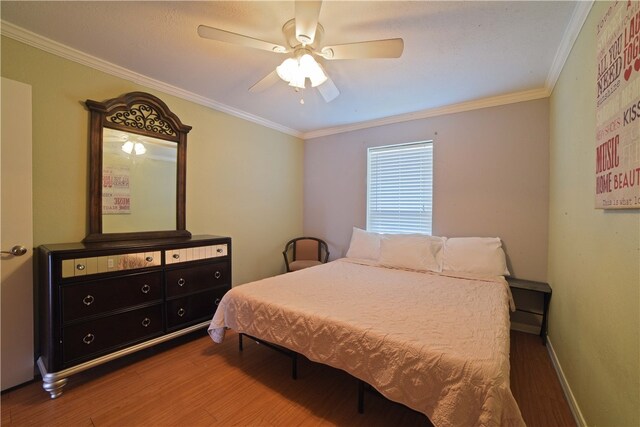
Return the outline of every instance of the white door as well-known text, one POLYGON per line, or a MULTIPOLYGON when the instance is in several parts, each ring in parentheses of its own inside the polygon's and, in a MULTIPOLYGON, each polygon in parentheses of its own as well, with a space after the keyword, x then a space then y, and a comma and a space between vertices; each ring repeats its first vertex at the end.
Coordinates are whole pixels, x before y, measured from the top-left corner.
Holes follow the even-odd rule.
POLYGON ((0 349, 1 369, 1 386, 3 390, 34 379, 33 278, 32 172, 32 163, 31 86, 8 79, 2 78, 0 89, 1 93, 1 128, 0 173, 1 177, 0 220, 1 225, 0 236, 2 254, 0 264, 0 319, 1 345, 0 349), (23 247, 27 252, 20 256, 23 247))

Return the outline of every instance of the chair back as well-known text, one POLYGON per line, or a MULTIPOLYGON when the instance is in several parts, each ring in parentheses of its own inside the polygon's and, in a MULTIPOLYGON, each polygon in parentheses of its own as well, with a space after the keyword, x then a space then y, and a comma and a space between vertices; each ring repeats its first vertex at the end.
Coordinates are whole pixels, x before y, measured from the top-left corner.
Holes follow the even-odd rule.
POLYGON ((293 260, 315 260, 320 261, 321 257, 320 242, 315 239, 302 238, 294 241, 293 248, 293 260))
POLYGON ((291 264, 301 264, 293 266, 293 269, 305 268, 299 265, 309 266, 327 262, 329 256, 328 245, 321 239, 313 237, 300 237, 291 240, 287 243, 283 252, 287 271, 292 271, 291 264), (288 253, 291 252, 291 259, 288 258, 288 253), (306 263, 305 261, 308 261, 312 263, 306 263), (312 262, 316 260, 316 264, 312 262))

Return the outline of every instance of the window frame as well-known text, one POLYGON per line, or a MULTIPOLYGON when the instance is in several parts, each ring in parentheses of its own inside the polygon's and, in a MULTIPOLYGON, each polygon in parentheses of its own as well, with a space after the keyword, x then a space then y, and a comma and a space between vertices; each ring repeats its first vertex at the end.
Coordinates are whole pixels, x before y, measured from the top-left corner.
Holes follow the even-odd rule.
MULTIPOLYGON (((433 226, 433 172, 434 168, 433 141, 428 140, 368 147, 367 152, 366 207, 366 230, 383 233, 402 233, 406 234, 413 233, 432 234, 433 226), (413 152, 412 157, 418 158, 422 155, 426 156, 426 170, 421 172, 420 176, 407 182, 408 186, 412 186, 415 193, 416 186, 427 185, 427 189, 418 188, 419 197, 422 198, 423 211, 417 211, 406 210, 411 204, 416 205, 416 200, 403 199, 395 206, 398 218, 402 218, 403 207, 406 213, 407 226, 384 227, 383 221, 374 221, 371 214, 375 211, 371 206, 373 195, 372 181, 375 165, 372 165, 372 156, 378 156, 377 161, 387 153, 387 161, 395 153, 402 150, 416 149, 427 149, 425 154, 413 152), (421 220, 419 218, 424 210, 427 205, 425 224, 420 224, 421 220), (412 216, 417 218, 412 224, 410 220, 412 216)), ((415 165, 411 165, 412 168, 405 168, 405 172, 416 173, 415 165)), ((397 196, 402 197, 403 188, 406 197, 407 186, 399 189, 397 196)), ((421 161, 414 159, 413 164, 421 161)), ((404 161, 411 163, 411 158, 404 161)), ((392 171, 392 168, 387 168, 387 171, 392 171)), ((401 168, 397 170, 401 173, 401 168)))

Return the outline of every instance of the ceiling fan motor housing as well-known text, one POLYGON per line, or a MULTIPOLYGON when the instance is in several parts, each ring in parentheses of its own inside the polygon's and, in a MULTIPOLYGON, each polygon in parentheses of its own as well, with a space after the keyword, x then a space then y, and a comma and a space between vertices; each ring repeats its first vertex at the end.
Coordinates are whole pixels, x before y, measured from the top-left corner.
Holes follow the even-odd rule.
POLYGON ((304 45, 308 48, 315 52, 321 44, 324 34, 324 29, 320 23, 317 24, 315 36, 313 42, 310 44, 303 43, 296 38, 296 28, 295 19, 291 19, 284 24, 282 28, 283 33, 285 37, 287 44, 294 50, 298 47, 304 45))

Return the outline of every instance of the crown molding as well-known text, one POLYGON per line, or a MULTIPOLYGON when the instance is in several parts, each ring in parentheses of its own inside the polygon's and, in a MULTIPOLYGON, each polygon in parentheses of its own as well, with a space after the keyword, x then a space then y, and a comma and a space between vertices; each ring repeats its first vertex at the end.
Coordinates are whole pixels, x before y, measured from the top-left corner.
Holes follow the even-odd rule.
POLYGON ((31 46, 75 62, 120 78, 190 101, 275 130, 301 139, 302 133, 298 131, 255 115, 234 108, 211 99, 143 75, 59 43, 0 19, 0 34, 31 46))
POLYGON ((551 94, 564 66, 565 63, 569 56, 573 46, 584 24, 593 5, 594 0, 582 0, 577 3, 570 21, 565 31, 560 45, 557 50, 546 80, 545 85, 551 94))
POLYGON ((326 136, 368 128, 422 119, 484 108, 504 105, 550 97, 550 92, 545 88, 541 88, 480 99, 416 112, 382 118, 380 119, 313 131, 304 133, 302 138, 306 140, 326 136))
POLYGON ((543 88, 536 89, 465 102, 418 112, 388 117, 380 119, 307 132, 301 136, 305 140, 368 128, 455 113, 496 106, 550 97, 566 61, 590 11, 595 0, 579 0, 574 11, 558 48, 543 88))
POLYGON ((346 125, 327 128, 306 132, 299 131, 232 107, 202 96, 151 78, 103 60, 49 39, 0 19, 0 33, 15 40, 78 63, 133 82, 231 115, 305 140, 374 127, 485 108, 545 98, 550 96, 573 46, 590 11, 594 0, 582 0, 578 3, 558 49, 545 83, 545 87, 475 100, 431 109, 346 125))

